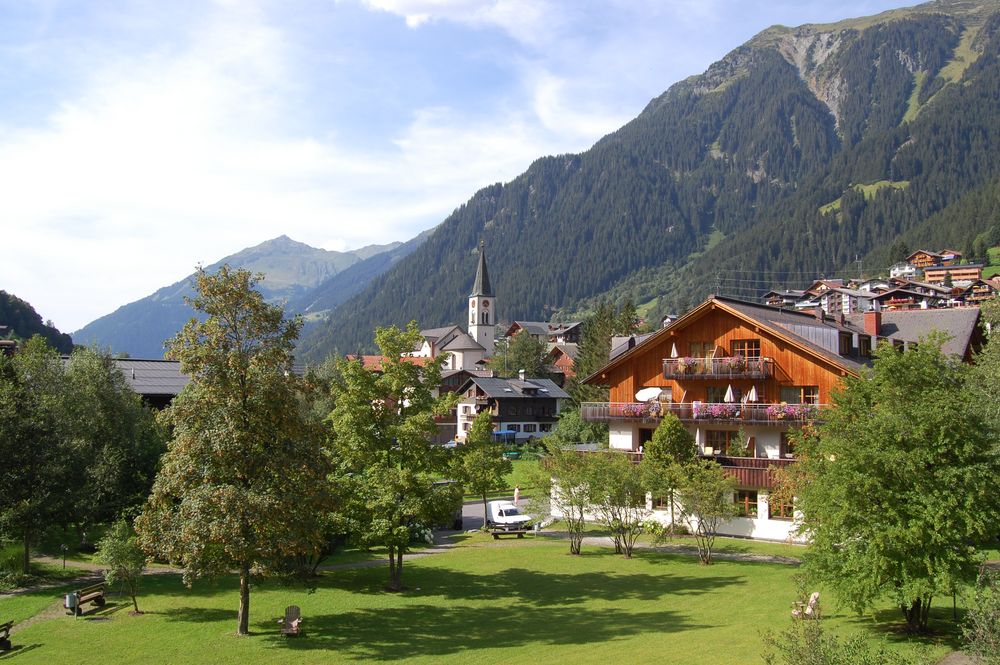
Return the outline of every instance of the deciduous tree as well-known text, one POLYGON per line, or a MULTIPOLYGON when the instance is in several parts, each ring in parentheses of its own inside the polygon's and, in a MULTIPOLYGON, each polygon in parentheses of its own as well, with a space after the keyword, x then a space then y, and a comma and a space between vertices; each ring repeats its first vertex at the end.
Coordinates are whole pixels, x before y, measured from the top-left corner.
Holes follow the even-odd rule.
POLYGON ((447 451, 431 443, 436 428, 434 416, 446 413, 454 401, 445 396, 437 399, 433 394, 440 382, 442 358, 423 364, 405 357, 422 339, 415 323, 411 322, 404 331, 393 326, 376 330, 375 339, 382 357, 381 372, 366 370, 360 361, 339 360, 336 380, 336 405, 329 417, 337 459, 343 519, 351 536, 362 546, 385 546, 389 554, 389 591, 402 591, 403 555, 409 548, 414 528, 429 526, 444 519, 453 499, 449 489, 433 483, 447 468, 447 451))
POLYGON ((736 513, 736 507, 733 501, 732 494, 735 486, 732 478, 726 476, 721 467, 713 461, 705 462, 695 461, 685 466, 678 489, 678 494, 682 517, 695 537, 701 563, 707 565, 712 564, 712 554, 719 524, 733 517, 736 513))
POLYGON ((30 549, 38 534, 51 524, 67 524, 76 492, 74 488, 83 483, 86 473, 83 462, 71 442, 71 426, 65 408, 67 400, 63 365, 57 352, 40 336, 35 336, 23 344, 12 358, 0 355, 0 458, 0 523, 7 532, 15 535, 23 544, 22 568, 26 575, 30 570, 30 549))
POLYGON ((482 411, 474 420, 467 434, 465 445, 461 446, 456 452, 452 468, 456 480, 460 482, 468 492, 482 497, 485 525, 488 521, 488 493, 506 488, 506 477, 512 470, 512 462, 503 455, 503 447, 493 440, 493 426, 490 411, 482 411))
POLYGON ((292 347, 301 326, 300 320, 285 320, 281 308, 266 303, 254 286, 263 277, 224 266, 214 275, 198 270, 196 296, 188 302, 205 317, 203 321, 192 319, 168 345, 168 355, 180 361, 182 371, 192 379, 163 415, 174 431, 151 494, 136 524, 144 550, 184 566, 185 580, 226 573, 235 568, 240 578, 238 634, 248 633, 251 576, 283 572, 290 557, 315 550, 322 542, 321 516, 329 510, 328 467, 317 426, 307 418, 297 395, 302 383, 292 371, 292 347))
POLYGON ((504 344, 498 345, 496 352, 488 361, 488 366, 500 377, 516 377, 523 369, 527 378, 544 378, 548 372, 547 361, 548 347, 545 341, 537 339, 525 330, 520 330, 512 337, 506 339, 504 344))
POLYGON ((800 484, 797 506, 803 517, 802 530, 811 537, 812 545, 806 559, 807 569, 816 579, 828 583, 846 603, 860 612, 887 596, 897 603, 910 631, 927 631, 930 606, 935 595, 950 595, 960 584, 974 579, 978 563, 977 546, 996 534, 1000 511, 995 484, 1000 465, 981 415, 962 390, 968 368, 958 359, 942 354, 940 336, 923 340, 919 347, 901 354, 885 343, 878 348, 873 369, 856 379, 848 378, 843 389, 833 395, 833 407, 825 412, 818 439, 803 438, 802 466, 810 482, 800 484))
POLYGON ((645 477, 638 464, 633 463, 625 453, 608 450, 586 454, 588 502, 599 518, 611 532, 616 551, 631 559, 637 538, 643 533, 643 525, 651 512, 647 509, 645 477))
POLYGON ((118 518, 98 543, 96 557, 97 561, 107 567, 104 574, 106 583, 110 586, 120 584, 132 600, 135 614, 140 613, 137 601, 140 581, 146 566, 147 558, 145 553, 139 545, 136 535, 130 522, 124 518, 118 518))
POLYGON ((650 441, 645 445, 641 466, 646 486, 655 496, 666 498, 670 508, 670 524, 668 530, 672 535, 675 522, 675 493, 683 478, 684 467, 694 461, 697 455, 697 447, 694 437, 674 414, 665 412, 650 441))

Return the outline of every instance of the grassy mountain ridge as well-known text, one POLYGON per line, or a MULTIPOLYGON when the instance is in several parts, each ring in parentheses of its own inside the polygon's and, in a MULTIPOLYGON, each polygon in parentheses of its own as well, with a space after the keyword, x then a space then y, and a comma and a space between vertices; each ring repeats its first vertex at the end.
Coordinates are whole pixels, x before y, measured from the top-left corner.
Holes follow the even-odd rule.
MULTIPOLYGON (((764 280, 845 268, 859 256, 875 258, 883 248, 987 184, 998 171, 1000 71, 997 2, 937 2, 831 25, 768 29, 701 73, 685 79, 651 101, 637 117, 581 154, 542 157, 511 182, 485 187, 448 217, 422 246, 333 312, 326 326, 317 326, 301 345, 301 356, 317 360, 334 347, 349 350, 369 347, 373 327, 415 318, 425 327, 461 322, 475 267, 475 247, 484 239, 501 319, 546 319, 555 311, 581 309, 604 295, 661 297, 652 314, 682 309, 723 285, 751 294, 764 280), (872 186, 882 181, 911 183, 905 188, 872 186), (820 210, 835 199, 840 201, 839 210, 820 210), (732 275, 751 275, 738 285, 732 275), (722 239, 708 249, 710 238, 722 239)), ((981 220, 968 224, 970 234, 988 222, 981 220)))
MULTIPOLYGON (((225 263, 266 274, 259 287, 268 300, 290 303, 309 301, 312 292, 327 285, 330 280, 356 264, 375 259, 382 254, 397 250, 403 243, 373 245, 349 252, 338 252, 315 248, 282 235, 226 257, 205 269, 212 271, 225 263)), ((126 304, 115 311, 88 324, 73 334, 73 339, 82 344, 94 344, 137 357, 159 358, 163 355, 165 341, 174 335, 194 313, 185 303, 183 298, 192 294, 192 280, 190 276, 133 303, 126 304)), ((304 311, 289 305, 289 315, 304 311)))

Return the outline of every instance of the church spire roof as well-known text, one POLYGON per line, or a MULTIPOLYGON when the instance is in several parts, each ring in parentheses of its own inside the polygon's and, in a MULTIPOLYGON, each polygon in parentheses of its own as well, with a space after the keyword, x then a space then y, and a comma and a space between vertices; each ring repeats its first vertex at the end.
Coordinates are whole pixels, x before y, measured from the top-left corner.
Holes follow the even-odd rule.
POLYGON ((487 296, 492 297, 494 296, 487 269, 486 263, 484 242, 481 240, 479 250, 479 261, 473 290, 470 296, 487 296))

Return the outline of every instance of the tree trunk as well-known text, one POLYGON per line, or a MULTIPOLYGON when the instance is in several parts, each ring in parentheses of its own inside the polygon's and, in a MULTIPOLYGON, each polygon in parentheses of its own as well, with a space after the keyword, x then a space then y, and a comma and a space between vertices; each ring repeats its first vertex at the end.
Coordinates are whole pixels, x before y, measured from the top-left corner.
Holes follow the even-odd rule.
POLYGON ((136 614, 141 614, 137 602, 137 595, 138 591, 136 583, 129 583, 129 593, 133 602, 134 610, 136 614))
POLYGON ((402 547, 390 546, 389 551, 390 575, 389 583, 386 589, 391 592, 398 592, 402 590, 401 576, 402 572, 402 547))
POLYGON ((30 572, 30 551, 31 533, 30 528, 26 527, 23 536, 23 558, 22 563, 23 573, 27 576, 30 572))
POLYGON ((929 614, 931 603, 931 597, 913 599, 909 607, 900 606, 907 623, 907 629, 911 632, 920 633, 927 632, 929 620, 929 614))
POLYGON ((245 635, 249 634, 248 626, 249 620, 250 588, 250 570, 249 565, 244 563, 240 567, 240 603, 238 615, 238 635, 245 635))

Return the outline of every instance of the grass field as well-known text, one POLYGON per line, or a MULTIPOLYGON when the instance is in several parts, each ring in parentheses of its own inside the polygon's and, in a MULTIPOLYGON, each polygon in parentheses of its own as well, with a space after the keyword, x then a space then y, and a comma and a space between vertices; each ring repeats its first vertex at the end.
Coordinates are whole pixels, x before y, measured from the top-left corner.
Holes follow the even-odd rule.
MULTIPOLYGON (((416 663, 608 663, 760 663, 761 630, 779 630, 788 624, 796 567, 774 564, 721 561, 712 566, 699 566, 693 557, 644 551, 628 561, 606 549, 586 547, 581 557, 570 556, 564 541, 544 539, 494 541, 478 534, 468 537, 451 551, 407 562, 403 571, 407 592, 392 595, 382 590, 387 574, 383 567, 326 572, 313 593, 274 584, 255 585, 251 600, 251 637, 235 638, 237 591, 235 578, 199 583, 188 591, 174 573, 147 576, 140 599, 143 616, 129 616, 127 600, 114 598, 103 610, 75 619, 60 611, 60 589, 0 600, 0 620, 40 617, 14 634, 15 651, 0 660, 12 659, 18 664, 59 662, 71 651, 90 654, 88 659, 119 663, 343 663, 400 660, 416 663), (279 636, 277 620, 289 603, 303 608, 305 637, 290 639, 279 636)), ((887 640, 893 648, 907 653, 923 647, 894 631, 896 615, 888 611, 860 619, 824 599, 825 625, 840 635, 862 631, 873 640, 887 640)), ((948 633, 929 643, 935 654, 951 649, 948 633)), ((947 628, 951 608, 936 615, 936 628, 947 628)))

